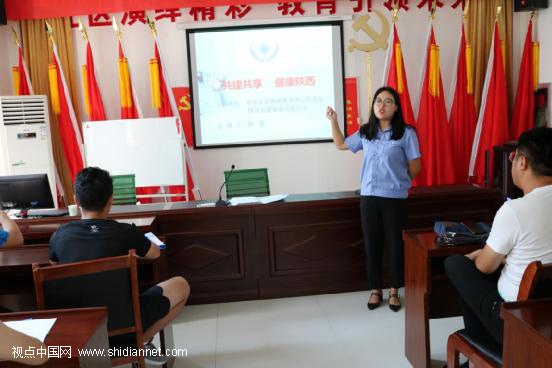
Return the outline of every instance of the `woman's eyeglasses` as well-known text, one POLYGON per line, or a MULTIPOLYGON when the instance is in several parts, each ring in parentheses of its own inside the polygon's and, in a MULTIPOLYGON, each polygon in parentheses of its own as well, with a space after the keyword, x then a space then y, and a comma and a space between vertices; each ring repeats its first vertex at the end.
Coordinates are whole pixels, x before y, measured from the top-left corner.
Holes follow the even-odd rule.
POLYGON ((395 104, 395 101, 392 99, 388 98, 384 99, 378 98, 375 101, 375 105, 385 105, 387 106, 395 104))
POLYGON ((512 151, 512 153, 511 151, 508 157, 510 162, 513 162, 515 160, 516 156, 516 151, 512 151))

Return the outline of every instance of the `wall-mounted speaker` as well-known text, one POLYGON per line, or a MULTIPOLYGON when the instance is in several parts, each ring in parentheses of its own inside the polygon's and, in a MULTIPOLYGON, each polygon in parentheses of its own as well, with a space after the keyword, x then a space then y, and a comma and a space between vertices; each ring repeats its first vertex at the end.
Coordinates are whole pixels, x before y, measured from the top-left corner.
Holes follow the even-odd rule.
POLYGON ((0 0, 0 25, 6 25, 7 23, 6 13, 5 4, 4 0, 0 0))
POLYGON ((515 12, 522 11, 530 11, 542 9, 546 9, 548 6, 548 0, 514 0, 514 10, 515 12))

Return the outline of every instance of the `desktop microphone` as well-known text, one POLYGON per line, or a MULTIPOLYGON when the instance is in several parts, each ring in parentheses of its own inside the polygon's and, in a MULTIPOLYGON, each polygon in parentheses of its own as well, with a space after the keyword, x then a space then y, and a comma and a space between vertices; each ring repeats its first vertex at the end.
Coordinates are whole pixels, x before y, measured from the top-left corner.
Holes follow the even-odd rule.
POLYGON ((234 169, 235 169, 235 165, 233 163, 231 166, 231 169, 228 176, 225 179, 219 190, 219 198, 216 202, 215 205, 216 207, 223 206, 228 206, 228 202, 223 200, 222 199, 222 190, 225 185, 232 174, 234 169))

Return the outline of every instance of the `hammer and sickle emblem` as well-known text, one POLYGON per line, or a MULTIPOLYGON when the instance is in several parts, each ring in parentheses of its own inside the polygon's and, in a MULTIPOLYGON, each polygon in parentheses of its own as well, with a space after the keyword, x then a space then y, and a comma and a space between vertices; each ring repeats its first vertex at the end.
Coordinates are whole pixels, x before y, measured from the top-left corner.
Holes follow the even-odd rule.
POLYGON ((355 49, 366 52, 370 52, 380 48, 385 49, 388 47, 388 40, 390 31, 390 27, 389 23, 383 14, 377 10, 372 11, 377 15, 382 25, 382 31, 379 33, 374 30, 368 23, 371 15, 367 14, 361 16, 353 23, 352 28, 356 33, 361 30, 369 36, 374 41, 371 43, 361 43, 353 39, 349 40, 348 52, 351 52, 355 49))
POLYGON ((182 111, 183 110, 185 111, 190 110, 191 106, 191 104, 189 98, 189 94, 185 95, 183 95, 178 102, 179 102, 178 107, 178 111, 182 111))

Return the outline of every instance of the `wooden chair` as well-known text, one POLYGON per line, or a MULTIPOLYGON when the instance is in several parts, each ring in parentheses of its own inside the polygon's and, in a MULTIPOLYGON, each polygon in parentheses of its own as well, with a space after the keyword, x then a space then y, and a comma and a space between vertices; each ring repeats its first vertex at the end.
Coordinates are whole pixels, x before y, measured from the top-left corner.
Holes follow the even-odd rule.
MULTIPOLYGON (((462 353, 472 363, 477 367, 484 368, 497 368, 502 367, 502 346, 493 341, 484 341, 472 336, 464 329, 451 334, 448 339, 447 346, 447 368, 459 368, 459 353, 462 353)), ((517 301, 521 301, 552 296, 552 263, 543 265, 540 261, 534 261, 528 265, 523 275, 520 285, 518 293, 517 301)))
MULTIPOLYGON (((142 349, 145 342, 149 341, 159 331, 162 351, 166 349, 164 328, 173 320, 183 307, 184 303, 179 304, 171 309, 167 316, 157 321, 143 332, 141 312, 139 301, 139 292, 137 274, 137 262, 134 250, 130 250, 128 255, 52 266, 45 266, 33 265, 33 271, 38 309, 55 309, 105 306, 108 310, 108 331, 111 346, 113 339, 120 335, 134 334, 134 342, 130 341, 132 348, 142 349)), ((145 367, 144 356, 130 357, 113 357, 111 363, 115 366, 131 362, 140 368, 145 367)))

